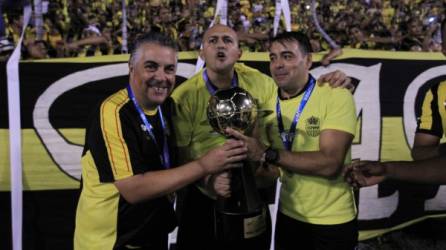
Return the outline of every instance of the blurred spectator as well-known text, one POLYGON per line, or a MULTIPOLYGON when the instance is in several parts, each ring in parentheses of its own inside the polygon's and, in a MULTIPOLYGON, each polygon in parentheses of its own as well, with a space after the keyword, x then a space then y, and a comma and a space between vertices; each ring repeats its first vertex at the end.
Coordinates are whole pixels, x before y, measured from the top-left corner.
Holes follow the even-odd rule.
POLYGON ((66 49, 72 53, 76 53, 80 56, 88 56, 105 55, 112 54, 111 34, 109 28, 104 29, 104 33, 101 33, 97 27, 90 25, 84 31, 81 39, 74 41, 70 43, 66 44, 66 49))
POLYGON ((23 4, 27 1, 23 0, 0 0, 0 54, 5 54, 11 52, 14 48, 14 44, 7 36, 7 24, 5 21, 4 16, 4 12, 10 12, 14 11, 15 13, 16 9, 18 9, 23 6, 23 4))
POLYGON ((166 34, 173 39, 176 40, 178 39, 178 32, 176 23, 173 22, 172 15, 172 11, 170 7, 166 6, 162 6, 159 10, 158 15, 154 17, 153 23, 152 30, 165 34, 166 34))
POLYGON ((403 38, 401 42, 401 50, 410 51, 422 51, 423 49, 423 38, 421 22, 417 19, 411 19, 408 23, 407 29, 407 33, 403 38))
POLYGON ((349 29, 350 39, 350 46, 351 48, 362 49, 368 49, 369 47, 369 43, 368 45, 367 40, 364 34, 360 28, 360 27, 356 25, 357 26, 353 26, 349 29))
POLYGON ((446 19, 444 19, 441 25, 442 42, 442 52, 446 57, 446 19))
MULTIPOLYGON (((420 0, 370 0, 366 1, 346 0, 318 0, 316 10, 321 26, 339 46, 366 49, 421 51, 446 51, 441 45, 443 33, 439 25, 445 20, 445 11, 446 1, 420 0)), ((121 46, 123 41, 122 30, 123 15, 121 1, 79 0, 53 0, 49 2, 48 13, 44 15, 45 29, 44 39, 49 57, 77 56, 121 53, 121 46)), ((127 0, 127 35, 130 40, 138 33, 156 29, 178 40, 181 50, 186 51, 200 49, 202 32, 207 29, 213 18, 217 0, 127 0)), ((268 46, 267 42, 271 35, 275 11, 275 1, 255 0, 228 1, 228 24, 238 31, 242 48, 251 51, 266 51, 268 46)), ((290 3, 292 31, 305 31, 310 37, 314 51, 329 51, 330 47, 317 31, 311 17, 310 0, 291 0, 290 3)), ((12 13, 7 14, 6 32, 3 32, 5 25, 0 18, 0 50, 11 48, 11 43, 16 42, 20 33, 20 15, 12 13)), ((21 5, 16 3, 25 1, 0 0, 2 11, 21 5)), ((27 39, 32 39, 35 35, 32 26, 27 33, 27 39)), ((284 30, 283 19, 278 30, 284 30)), ((331 51, 331 56, 336 56, 339 51, 331 51)))
POLYGON ((46 42, 42 40, 37 40, 35 41, 30 41, 26 44, 25 45, 26 49, 23 54, 23 58, 26 59, 43 59, 48 58, 48 52, 47 48, 48 46, 46 42))

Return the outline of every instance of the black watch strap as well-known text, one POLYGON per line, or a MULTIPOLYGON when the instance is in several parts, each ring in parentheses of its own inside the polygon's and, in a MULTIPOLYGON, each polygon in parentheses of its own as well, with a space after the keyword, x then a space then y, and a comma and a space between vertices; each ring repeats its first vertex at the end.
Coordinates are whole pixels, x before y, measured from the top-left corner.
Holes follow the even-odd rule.
POLYGON ((268 147, 265 151, 265 158, 264 158, 266 163, 270 163, 273 164, 278 162, 280 157, 279 156, 279 151, 270 147, 268 147))

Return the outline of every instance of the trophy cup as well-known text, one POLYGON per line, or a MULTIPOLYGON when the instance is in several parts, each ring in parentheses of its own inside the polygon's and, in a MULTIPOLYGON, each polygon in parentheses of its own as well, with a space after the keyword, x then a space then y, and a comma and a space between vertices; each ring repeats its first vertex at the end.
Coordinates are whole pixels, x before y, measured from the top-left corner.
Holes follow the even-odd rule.
MULTIPOLYGON (((228 198, 218 197, 216 202, 215 213, 216 224, 215 225, 215 231, 218 239, 222 242, 240 242, 246 240, 254 240, 264 235, 267 231, 266 215, 267 209, 266 205, 262 202, 256 187, 255 179, 252 168, 246 160, 238 164, 241 166, 230 169, 231 175, 231 196, 228 198)), ((249 133, 253 128, 255 124, 258 112, 256 103, 250 94, 245 90, 236 86, 235 88, 217 91, 209 100, 207 112, 208 120, 213 129, 221 134, 226 136, 224 131, 226 127, 230 127, 243 133, 249 133)))

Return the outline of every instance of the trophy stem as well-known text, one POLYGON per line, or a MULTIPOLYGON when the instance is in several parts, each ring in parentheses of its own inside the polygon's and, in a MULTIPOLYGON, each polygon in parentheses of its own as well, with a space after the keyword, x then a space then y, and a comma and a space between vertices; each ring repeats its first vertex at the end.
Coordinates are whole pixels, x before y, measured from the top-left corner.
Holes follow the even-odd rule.
POLYGON ((216 222, 215 228, 217 237, 223 242, 235 242, 255 238, 264 234, 267 228, 266 217, 267 207, 262 201, 256 187, 255 180, 252 170, 247 162, 241 162, 239 167, 230 169, 231 173, 231 196, 227 198, 220 197, 217 199, 215 212, 216 222))

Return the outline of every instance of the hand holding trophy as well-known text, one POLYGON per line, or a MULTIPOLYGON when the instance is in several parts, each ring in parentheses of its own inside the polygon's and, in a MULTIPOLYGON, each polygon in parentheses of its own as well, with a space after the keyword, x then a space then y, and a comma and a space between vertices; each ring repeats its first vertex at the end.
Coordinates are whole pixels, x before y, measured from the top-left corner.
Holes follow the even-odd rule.
MULTIPOLYGON (((267 210, 266 206, 261 200, 256 187, 255 178, 252 170, 248 162, 242 161, 240 166, 229 170, 231 173, 231 196, 227 198, 219 197, 217 200, 215 212, 216 220, 216 224, 215 228, 217 237, 223 242, 234 242, 248 240, 264 237, 267 232, 266 214, 267 210)), ((239 87, 235 87, 229 89, 217 91, 209 100, 207 112, 208 120, 215 131, 223 135, 227 136, 224 131, 228 127, 237 130, 245 134, 251 132, 255 125, 257 117, 258 111, 256 103, 252 96, 245 90, 239 87)))

